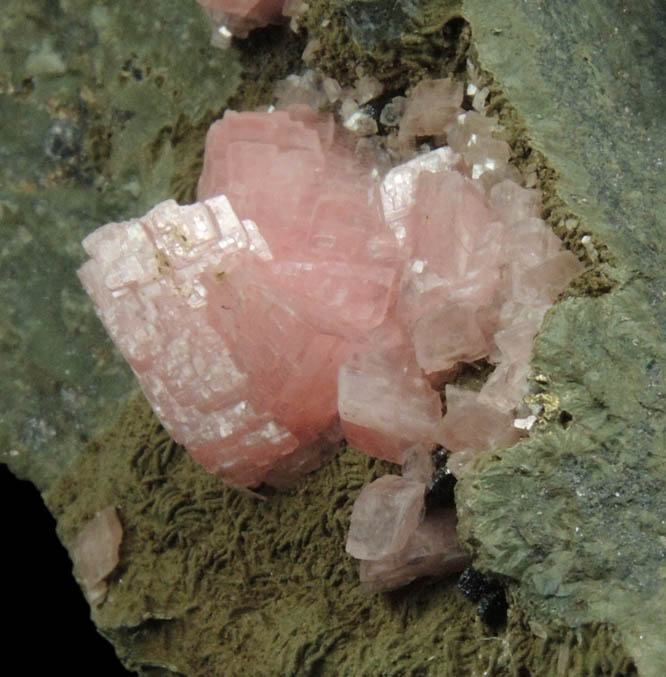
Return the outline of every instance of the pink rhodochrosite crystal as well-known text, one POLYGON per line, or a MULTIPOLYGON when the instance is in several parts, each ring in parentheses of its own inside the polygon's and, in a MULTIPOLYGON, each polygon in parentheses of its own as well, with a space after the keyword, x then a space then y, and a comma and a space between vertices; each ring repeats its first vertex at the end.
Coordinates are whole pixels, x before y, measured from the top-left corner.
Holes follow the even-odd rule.
POLYGON ((197 0, 198 3, 210 11, 213 18, 217 23, 222 24, 233 34, 239 37, 246 37, 250 30, 270 24, 280 23, 284 20, 283 9, 290 0, 197 0))
POLYGON ((426 484, 393 475, 385 475, 363 488, 354 505, 346 547, 348 553, 359 559, 378 560, 397 553, 404 549, 409 537, 421 521, 423 515, 426 484))
POLYGON ((430 386, 406 346, 402 345, 397 349, 384 353, 371 352, 353 356, 342 365, 339 372, 338 389, 338 407, 346 439, 353 446, 374 456, 402 464, 405 451, 416 442, 432 442, 434 430, 441 416, 441 404, 439 396, 430 386))
POLYGON ((446 124, 458 113, 462 112, 460 107, 462 103, 463 93, 463 86, 461 82, 456 82, 449 79, 439 79, 435 80, 423 80, 414 87, 407 101, 399 132, 401 140, 411 142, 417 137, 441 135, 444 131, 446 124))
POLYGON ((106 591, 106 584, 104 580, 116 567, 119 561, 119 548, 122 541, 123 531, 114 506, 107 506, 88 522, 78 535, 72 553, 72 558, 74 562, 75 573, 83 586, 87 597, 91 604, 95 604, 102 598, 106 591))
POLYGON ((449 470, 460 477, 477 454, 515 443, 526 427, 513 422, 526 391, 532 341, 548 308, 582 266, 540 218, 540 193, 518 185, 507 144, 492 137, 495 124, 476 112, 461 112, 462 88, 446 80, 418 86, 407 102, 399 135, 409 148, 423 134, 449 140, 450 145, 423 153, 384 172, 356 160, 352 136, 329 114, 321 114, 302 104, 271 112, 227 113, 209 128, 197 204, 182 206, 167 200, 141 218, 102 226, 83 242, 90 259, 78 272, 112 338, 133 368, 150 403, 170 434, 209 470, 237 486, 255 486, 264 481, 283 487, 293 477, 316 468, 342 436, 359 451, 408 466, 407 476, 375 482, 355 507, 348 550, 364 561, 362 576, 369 589, 395 586, 425 573, 443 573, 467 560, 455 538, 454 516, 449 511, 421 517, 430 449, 439 442, 450 451, 449 470), (479 393, 451 384, 462 364, 487 358, 496 368, 479 393))
POLYGON ((417 578, 426 576, 439 577, 460 571, 471 562, 471 557, 459 542, 456 532, 456 514, 454 509, 441 509, 426 516, 411 533, 403 550, 378 560, 361 560, 360 569, 360 578, 362 586, 368 592, 389 590, 404 586, 417 578))
MULTIPOLYGON (((509 166, 495 157, 492 186, 468 175, 481 172, 469 154, 484 147, 480 136, 493 128, 476 113, 453 115, 458 108, 448 99, 438 122, 431 116, 423 124, 447 126, 458 153, 446 147, 421 155, 389 171, 381 183, 355 159, 349 139, 333 118, 301 105, 270 113, 228 113, 209 129, 198 203, 184 207, 167 200, 142 218, 100 228, 83 241, 90 258, 79 274, 110 334, 133 367, 146 394, 169 432, 209 469, 237 485, 256 485, 275 469, 312 467, 303 454, 324 434, 339 439, 338 416, 346 439, 359 450, 400 463, 411 445, 442 442, 454 453, 496 448, 518 438, 511 417, 525 390, 531 343, 548 306, 581 266, 538 217, 539 197, 501 174, 509 166), (480 393, 452 390, 443 420, 439 394, 430 386, 454 375, 458 364, 489 356, 497 368, 480 393), (298 450, 298 464, 286 459, 298 450)), ((455 91, 439 85, 421 91, 455 91)), ((489 149, 498 156, 493 138, 489 149)))

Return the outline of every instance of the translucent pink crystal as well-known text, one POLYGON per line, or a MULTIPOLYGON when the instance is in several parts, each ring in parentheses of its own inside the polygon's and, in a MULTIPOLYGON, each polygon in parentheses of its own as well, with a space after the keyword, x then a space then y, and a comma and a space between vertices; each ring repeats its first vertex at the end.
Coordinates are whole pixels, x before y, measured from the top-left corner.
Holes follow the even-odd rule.
POLYGON ((420 482, 426 485, 430 485, 435 468, 433 462, 431 450, 423 444, 416 444, 406 450, 404 456, 404 460, 401 471, 402 477, 409 480, 420 482))
POLYGON ((364 487, 354 503, 346 547, 347 552, 358 559, 377 560, 397 553, 403 550, 408 540, 422 519, 424 507, 425 484, 394 475, 385 475, 364 487))
POLYGON ((421 136, 442 135, 448 123, 460 112, 463 96, 463 84, 458 82, 448 79, 423 80, 414 87, 407 101, 404 113, 401 121, 399 134, 402 141, 407 142, 421 136))
POLYGON ((461 87, 445 80, 415 87, 402 122, 417 135, 446 130, 454 146, 433 150, 389 171, 381 181, 355 158, 350 139, 332 118, 301 105, 270 113, 227 113, 209 129, 197 204, 184 206, 166 200, 140 219, 105 225, 83 241, 90 258, 78 273, 96 304, 101 319, 138 376, 141 386, 168 431, 211 471, 238 485, 251 486, 268 479, 284 486, 290 475, 311 470, 327 456, 325 448, 343 436, 359 450, 402 464, 410 447, 441 442, 458 454, 493 449, 516 440, 520 432, 512 426, 513 413, 525 392, 531 345, 545 311, 581 266, 539 218, 540 195, 507 179, 505 148, 489 137, 493 125, 474 113, 459 114, 461 87), (441 400, 431 386, 452 379, 461 363, 488 356, 497 367, 479 394, 447 386, 447 414, 441 419, 441 400), (474 167, 486 157, 497 165, 476 180, 474 167), (419 118, 416 111, 433 96, 438 104, 419 118))
POLYGON ((513 427, 513 415, 488 402, 483 402, 479 393, 452 385, 446 385, 446 393, 447 413, 438 425, 434 435, 436 441, 452 452, 492 450, 512 445, 520 438, 520 431, 513 427))
POLYGON ((425 372, 429 373, 449 370, 459 362, 473 362, 489 354, 489 340, 483 329, 479 315, 484 311, 472 302, 446 304, 423 315, 416 320, 413 327, 414 345, 418 363, 425 372))
POLYGON ((394 589, 405 585, 417 578, 426 576, 439 577, 463 570, 471 560, 469 553, 460 544, 456 532, 456 515, 454 509, 445 509, 427 516, 411 534, 404 548, 399 552, 378 560, 362 560, 360 567, 360 579, 363 587, 368 593, 394 589))
POLYGON ((511 152, 509 144, 505 142, 492 137, 492 133, 498 128, 494 120, 472 110, 457 116, 446 128, 447 138, 447 144, 457 153, 461 155, 467 173, 474 179, 481 179, 486 187, 500 180, 506 178, 519 178, 517 170, 508 164, 511 152))
MULTIPOLYGON (((244 281, 231 274, 241 261, 260 260, 267 252, 260 235, 239 222, 225 197, 221 197, 184 208, 171 201, 159 205, 141 220, 105 226, 84 240, 84 246, 92 258, 79 271, 80 278, 97 306, 106 327, 134 369, 147 396, 169 432, 211 471, 220 472, 230 481, 242 485, 257 484, 273 463, 299 446, 299 440, 262 406, 261 394, 252 390, 250 378, 238 353, 232 356, 233 338, 218 331, 215 322, 221 304, 241 318, 255 300, 244 287, 241 295, 234 284, 244 281), (132 255, 114 243, 126 232, 132 255), (142 251, 141 266, 137 262, 136 251, 142 251)), ((331 390, 325 416, 311 407, 312 415, 329 423, 335 415, 335 389, 331 390)))
POLYGON ((371 353, 356 355, 342 365, 339 373, 338 390, 338 407, 346 439, 351 445, 375 456, 398 463, 403 463, 405 450, 417 442, 427 443, 432 440, 434 429, 441 417, 441 405, 439 397, 432 389, 408 351, 404 348, 381 354, 371 353))
MULTIPOLYGON (((361 561, 360 576, 364 588, 371 592, 399 587, 421 576, 439 576, 461 570, 469 561, 469 555, 462 547, 457 539, 455 510, 438 510, 424 517, 424 497, 427 483, 404 476, 385 475, 364 487, 354 503, 346 546, 347 552, 361 561)), ((428 460, 432 466, 429 450, 417 444, 409 450, 407 474, 418 475, 424 471, 428 460)))
POLYGON ((217 23, 223 23, 229 31, 240 37, 245 37, 250 30, 273 23, 279 23, 283 20, 282 11, 286 0, 197 0, 199 4, 211 11, 217 23))
POLYGON ((86 525, 78 535, 72 553, 76 574, 86 591, 86 595, 91 603, 95 603, 104 594, 106 587, 104 580, 117 566, 119 559, 119 549, 122 539, 123 531, 114 506, 107 506, 92 519, 86 525))
MULTIPOLYGON (((450 450, 448 467, 461 477, 479 453, 512 445, 527 428, 514 418, 526 391, 532 342, 549 307, 582 267, 540 218, 541 193, 516 184, 507 143, 492 137, 495 123, 473 112, 461 112, 462 86, 446 79, 418 84, 407 99, 399 133, 403 151, 421 136, 447 138, 449 145, 417 156, 384 174, 357 161, 350 136, 332 118, 300 104, 269 113, 227 113, 209 128, 197 203, 183 207, 166 200, 140 219, 105 225, 83 240, 90 258, 78 273, 110 334, 134 370, 149 401, 170 434, 210 471, 241 487, 267 482, 281 487, 322 464, 343 437, 358 450, 403 465, 403 477, 385 476, 363 489, 353 509, 347 550, 361 561, 361 580, 367 590, 390 589, 423 575, 440 575, 463 568, 469 558, 456 539, 454 511, 438 511, 423 518, 425 492, 432 479, 434 442, 450 450), (463 364, 487 357, 496 368, 478 393, 451 384, 463 364), (445 384, 445 416, 440 391, 445 384)), ((237 10, 241 32, 253 22, 273 20, 283 4, 259 0, 248 4, 219 2, 232 24, 237 10)))

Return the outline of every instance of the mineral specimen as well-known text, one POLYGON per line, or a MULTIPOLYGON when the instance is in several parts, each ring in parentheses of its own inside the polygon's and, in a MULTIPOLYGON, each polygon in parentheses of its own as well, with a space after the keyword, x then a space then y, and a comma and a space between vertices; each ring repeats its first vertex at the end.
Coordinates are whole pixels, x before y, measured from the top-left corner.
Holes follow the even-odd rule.
POLYGON ((405 141, 411 141, 418 137, 436 135, 442 135, 447 124, 456 113, 462 112, 461 108, 463 88, 462 83, 453 81, 449 79, 423 80, 415 86, 407 100, 399 131, 400 137, 405 141))
POLYGON ((470 555, 459 543, 456 532, 456 515, 454 509, 447 509, 427 516, 412 533, 404 549, 394 555, 378 560, 361 560, 360 578, 363 588, 371 593, 401 587, 418 578, 427 576, 439 577, 459 571, 470 562, 470 555))
POLYGON ((451 508, 439 508, 426 513, 425 497, 432 484, 432 462, 429 450, 421 445, 416 445, 407 451, 402 477, 387 474, 364 487, 354 504, 346 548, 347 552, 361 561, 360 576, 363 588, 370 592, 393 589, 405 585, 419 576, 441 576, 461 570, 469 563, 470 558, 457 539, 455 510, 451 508))
POLYGON ((440 148, 395 167, 380 181, 354 158, 352 144, 333 118, 301 105, 270 113, 228 113, 209 130, 197 204, 181 207, 167 200, 139 220, 104 226, 84 240, 91 259, 79 273, 112 337, 137 373, 143 389, 170 433, 210 470, 239 486, 259 484, 297 450, 302 461, 290 467, 310 467, 306 451, 327 430, 331 439, 339 439, 338 414, 347 442, 370 454, 400 463, 411 445, 439 442, 466 460, 480 450, 498 448, 516 441, 521 431, 513 425, 513 411, 524 395, 531 342, 543 315, 559 290, 580 270, 580 265, 538 217, 539 193, 515 185, 498 142, 488 136, 493 126, 472 112, 459 114, 461 89, 448 82, 417 87, 412 102, 425 92, 448 92, 448 99, 419 123, 408 100, 405 117, 409 127, 430 132, 443 125, 458 149, 440 148), (439 394, 430 386, 451 377, 459 364, 487 356, 498 366, 480 394, 447 385, 447 413, 442 420, 439 394))
POLYGON ((421 521, 426 487, 423 483, 392 475, 385 475, 365 487, 359 495, 354 505, 346 547, 348 553, 359 559, 368 560, 378 560, 395 554, 403 550, 409 537, 421 521))
MULTIPOLYGON (((419 447, 427 451, 436 442, 450 450, 449 469, 459 476, 477 453, 513 444, 526 429, 513 421, 526 389, 532 340, 548 307, 582 266, 539 217, 540 193, 517 185, 506 144, 492 137, 493 123, 473 112, 461 112, 462 88, 448 81, 419 85, 407 100, 399 134, 410 143, 423 134, 448 137, 452 144, 415 157, 385 173, 356 159, 351 136, 330 116, 302 104, 271 112, 227 113, 209 129, 196 204, 181 207, 171 200, 160 204, 141 219, 103 226, 83 242, 91 259, 78 272, 108 330, 138 376, 142 388, 168 431, 204 466, 235 485, 254 486, 265 480, 282 485, 293 475, 314 469, 326 455, 325 445, 344 438, 361 451, 402 464, 419 447), (455 377, 461 363, 487 358, 497 366, 479 393, 447 383, 443 419, 440 387, 455 377), (422 97, 439 101, 419 116, 422 97)), ((372 489, 370 504, 396 507, 373 511, 394 520, 373 546, 365 516, 352 523, 349 551, 367 562, 361 574, 371 588, 441 569, 442 562, 460 561, 452 513, 445 511, 419 521, 426 484, 416 479, 388 478, 372 489), (430 536, 451 532, 443 542, 430 536)))

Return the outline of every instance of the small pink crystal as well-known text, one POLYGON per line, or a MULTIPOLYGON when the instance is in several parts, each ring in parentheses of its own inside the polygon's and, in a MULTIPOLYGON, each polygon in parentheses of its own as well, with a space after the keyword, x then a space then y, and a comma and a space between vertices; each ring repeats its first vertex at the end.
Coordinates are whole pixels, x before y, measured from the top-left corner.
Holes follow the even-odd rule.
POLYGON ((466 172, 474 179, 481 179, 485 186, 490 186, 503 178, 520 179, 519 174, 515 168, 508 164, 511 153, 510 147, 508 143, 492 137, 492 132, 498 129, 495 121, 474 111, 470 111, 459 115, 446 127, 448 145, 457 153, 461 154, 466 172))
POLYGON ((78 535, 72 553, 76 574, 86 590, 86 594, 90 602, 94 603, 100 599, 106 590, 104 580, 117 566, 119 559, 119 549, 122 539, 123 531, 114 506, 108 506, 99 512, 86 525, 78 535))
POLYGON ((355 501, 346 546, 347 552, 358 559, 371 560, 378 560, 400 552, 422 519, 424 507, 425 484, 394 475, 386 475, 365 486, 355 501))
POLYGON ((216 23, 224 24, 229 31, 239 37, 246 37, 250 30, 274 23, 280 23, 284 21, 282 11, 286 0, 196 0, 199 4, 211 11, 212 16, 216 23))
POLYGON ((435 467, 433 461, 432 454, 429 448, 421 444, 411 446, 404 452, 404 461, 402 465, 401 472, 402 477, 409 480, 420 482, 426 485, 430 486, 435 467))
POLYGON ((355 502, 346 547, 347 552, 361 561, 360 577, 363 588, 369 592, 388 590, 403 586, 418 577, 444 575, 462 570, 470 562, 470 555, 461 547, 456 534, 456 517, 454 509, 441 509, 424 516, 425 510, 424 496, 427 486, 431 485, 434 466, 430 450, 423 445, 415 445, 406 450, 402 477, 390 475, 383 476, 364 487, 355 502))
POLYGON ((362 560, 360 567, 360 580, 365 591, 374 592, 389 590, 404 586, 417 578, 426 576, 439 577, 460 571, 466 567, 471 560, 469 553, 463 548, 458 539, 456 531, 456 514, 454 509, 444 509, 427 516, 411 534, 404 548, 399 552, 378 560, 362 560))
POLYGON ((460 112, 463 96, 463 86, 461 82, 456 82, 448 79, 423 80, 414 87, 407 100, 406 105, 399 129, 399 136, 402 142, 411 142, 417 137, 443 134, 448 123, 460 112))

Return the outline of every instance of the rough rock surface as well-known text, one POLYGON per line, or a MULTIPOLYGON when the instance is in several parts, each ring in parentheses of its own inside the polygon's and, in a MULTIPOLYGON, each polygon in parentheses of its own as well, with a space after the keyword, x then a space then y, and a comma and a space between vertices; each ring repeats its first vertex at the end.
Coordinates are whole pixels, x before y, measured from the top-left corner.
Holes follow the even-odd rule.
POLYGON ((462 532, 475 549, 478 564, 520 581, 521 597, 542 620, 559 618, 572 625, 598 621, 615 623, 642 676, 663 675, 665 665, 666 589, 663 572, 666 508, 665 463, 666 319, 664 312, 664 217, 666 128, 664 124, 665 53, 658 46, 666 24, 663 3, 649 1, 633 8, 615 0, 601 8, 591 3, 550 2, 547 12, 532 4, 512 5, 466 0, 465 8, 475 30, 481 64, 492 72, 530 133, 533 146, 545 154, 558 176, 558 191, 576 217, 572 218, 554 201, 552 213, 562 212, 561 233, 587 247, 598 264, 587 289, 594 293, 562 303, 547 317, 535 346, 535 366, 541 385, 537 398, 548 410, 546 430, 498 457, 485 459, 475 476, 461 480, 458 490, 462 532))
MULTIPOLYGON (((111 503, 123 506, 124 543, 122 575, 109 579, 109 592, 103 604, 92 609, 93 618, 128 669, 148 675, 157 671, 194 675, 263 673, 268 665, 276 675, 320 670, 322 675, 373 674, 418 669, 426 674, 480 673, 490 665, 518 673, 521 668, 555 677, 558 660, 576 674, 634 675, 629 660, 613 642, 612 628, 583 628, 558 635, 541 626, 530 627, 517 606, 511 605, 507 626, 493 641, 476 617, 475 607, 458 592, 455 577, 447 577, 433 585, 418 583, 386 595, 367 595, 359 584, 358 563, 344 554, 343 546, 354 499, 364 485, 391 471, 388 465, 349 449, 332 459, 325 471, 311 474, 291 492, 270 492, 267 501, 229 487, 201 468, 158 424, 144 398, 138 396, 121 418, 121 425, 86 450, 46 497, 49 507, 58 518, 58 533, 69 548, 84 522, 102 506, 111 503), (414 632, 404 632, 407 617, 414 632)), ((79 641, 79 634, 70 643, 73 650, 79 641)))

